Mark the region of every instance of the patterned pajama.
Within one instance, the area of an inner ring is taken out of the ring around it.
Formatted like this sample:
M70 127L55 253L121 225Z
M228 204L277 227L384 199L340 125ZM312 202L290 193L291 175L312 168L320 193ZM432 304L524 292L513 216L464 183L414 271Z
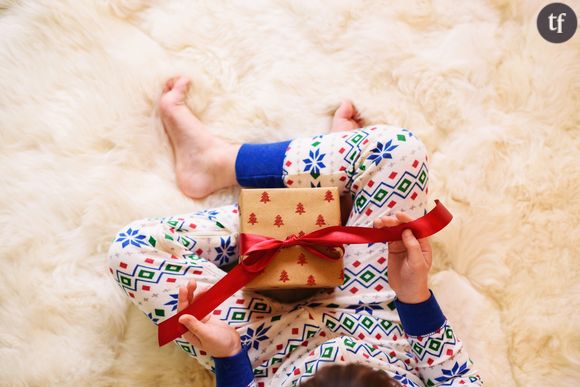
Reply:
M461 343L447 322L431 333L423 336L410 336L404 332L394 303L395 295L389 285L387 275L387 243L345 246L345 280L343 285L332 290L322 290L309 299L293 304L283 304L252 291L240 290L214 311L214 315L237 329L254 368L255 383L260 386L293 386L305 381L324 365L340 363L361 363L383 370L404 386L482 384ZM351 196L354 202L347 225L370 226L377 216L393 214L400 209L415 218L426 214L428 199L428 156L424 145L409 130L386 126L373 126L354 131L333 133L281 143L283 160L280 183L287 187L316 187L337 186L342 194ZM236 261L239 220L237 205L233 204L214 209L162 218L151 218L134 222L123 228L114 240L110 250L110 272L131 301L156 324L176 313L179 286L194 278L200 288L210 287L226 274L220 267ZM175 339L176 344L208 369L213 369L213 359L182 339Z

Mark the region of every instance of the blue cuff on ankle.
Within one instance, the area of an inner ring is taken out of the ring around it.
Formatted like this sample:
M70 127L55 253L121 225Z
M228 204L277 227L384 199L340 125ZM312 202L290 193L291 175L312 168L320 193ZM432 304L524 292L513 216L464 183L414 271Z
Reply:
M285 187L282 174L285 153L290 141L264 144L243 144L238 152L235 165L236 178L240 186L258 188L262 187L275 188L281 188Z

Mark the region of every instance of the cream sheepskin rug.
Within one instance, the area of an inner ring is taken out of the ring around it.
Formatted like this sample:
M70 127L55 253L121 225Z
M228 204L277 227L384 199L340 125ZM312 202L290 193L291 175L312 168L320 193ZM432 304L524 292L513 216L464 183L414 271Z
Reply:
M544 1L379 1L139 1L67 1L0 1L0 260L0 385L211 385L213 379L175 346L157 348L155 327L124 296L108 274L107 249L117 230L133 219L174 214L235 201L237 191L220 192L202 201L191 201L178 191L173 172L171 150L155 106L165 79L179 73L194 80L188 103L214 134L233 141L273 141L328 131L332 112L343 98L351 98L369 123L389 123L412 129L426 144L431 154L431 199L438 198L456 215L451 225L432 239L437 253L431 285L489 386L573 386L580 376L579 272L580 176L579 148L580 33L564 44L547 44L536 31L536 17ZM565 1L579 13L580 2Z

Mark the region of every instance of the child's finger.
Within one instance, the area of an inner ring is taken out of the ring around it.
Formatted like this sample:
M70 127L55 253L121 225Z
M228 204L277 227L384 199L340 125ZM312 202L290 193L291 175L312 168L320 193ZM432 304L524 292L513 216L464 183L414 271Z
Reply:
M200 340L196 335L189 331L182 335L183 338L191 344L198 349L202 349L203 348L202 344Z
M178 303L177 312L181 311L189 306L189 304L187 296L187 288L185 287L179 287L178 290Z
M402 234L402 240L404 245L407 250L407 254L410 265L424 263L425 261L421 247L418 241L415 237L410 229L405 229Z
M194 293L197 287L197 284L195 280L191 279L190 279L187 284L187 299L189 303L192 303L194 298Z
M431 251L429 239L427 238L421 238L417 240L423 251ZM402 212L398 212L397 215L398 219L405 223L409 222L413 220L407 213Z

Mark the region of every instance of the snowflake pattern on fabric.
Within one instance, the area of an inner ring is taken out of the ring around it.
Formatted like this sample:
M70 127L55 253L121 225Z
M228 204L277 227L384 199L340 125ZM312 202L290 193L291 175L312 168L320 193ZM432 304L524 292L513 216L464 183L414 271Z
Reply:
M392 159L392 155L391 153L398 145L392 145L392 140L390 140L384 144L378 141L376 148L371 150L371 155L368 156L368 160L372 161L375 165L379 165L380 161L383 159Z
M305 158L303 161L305 165L304 170L306 172L310 172L310 175L315 179L319 177L321 168L325 168L327 166L323 162L323 160L326 155L322 153L321 154L319 148L309 152L308 158Z
M256 350L258 349L261 342L270 339L266 334L270 329L272 327L265 327L263 323L255 329L249 328L244 335L240 337L241 342L245 347L252 348Z
M236 251L236 247L232 245L231 239L232 238L228 236L227 238L220 238L220 246L215 248L217 253L216 260L220 266L227 264L235 257Z
M358 363L385 370L404 386L445 385L481 385L481 379L472 367L467 354L448 323L426 337L407 336L401 327L394 303L394 294L387 281L387 245L383 243L345 246L344 284L332 290L319 292L307 300L293 304L281 304L251 291L238 291L212 312L212 316L236 328L254 368L255 386L294 386L307 380L323 366L340 363ZM361 129L293 140L286 150L281 177L287 187L338 187L341 194L351 194L355 204L346 224L369 227L376 216L392 214L400 209L415 218L426 213L428 186L428 158L424 145L409 130L386 126L373 126ZM178 216L148 219L133 223L120 231L110 249L110 273L126 295L155 325L176 314L177 287L186 284L189 279L195 279L200 287L209 287L226 275L219 267L236 260L239 217L237 206L231 205ZM213 361L210 355L179 338L174 343L208 370L213 370Z
M121 243L122 247L125 248L130 245L137 247L143 246L148 244L145 240L146 236L139 233L139 229L132 229L130 226L125 232L121 232L117 237L115 241Z

